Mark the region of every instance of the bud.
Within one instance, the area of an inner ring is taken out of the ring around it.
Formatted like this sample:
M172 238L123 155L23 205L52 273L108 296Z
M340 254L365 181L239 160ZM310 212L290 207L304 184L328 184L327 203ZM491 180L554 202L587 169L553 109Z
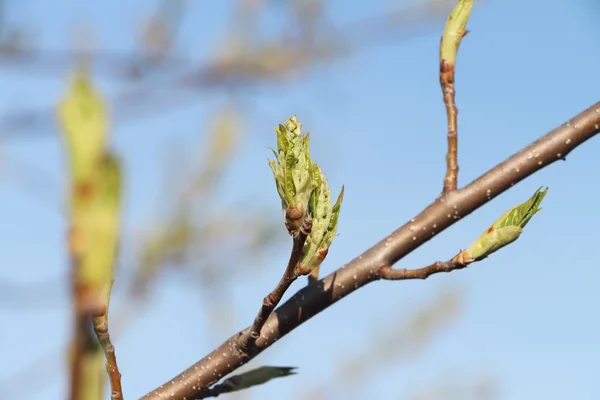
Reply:
M67 152L69 156L73 175L76 181L83 181L91 178L105 151L108 127L108 118L106 108L100 94L96 92L89 78L83 73L79 73L74 76L68 93L58 106L58 122L67 147Z
M309 135L301 133L301 125L293 115L289 120L276 128L278 149L276 151L272 149L276 159L268 161L275 179L278 192L282 202L282 208L286 226L291 234L295 233L302 225L307 213L309 199L315 186L312 164L309 153Z
M72 224L85 233L86 241L86 250L81 259L76 273L78 282L82 283L92 291L95 303L107 308L114 276L114 267L118 249L119 239L122 177L119 160L111 154L106 154L102 159L95 172L93 185L95 189L93 195L88 202L81 204L74 214Z
M323 262L326 256L336 234L339 215L343 198L344 190L343 186L335 204L331 206L331 193L325 176L317 165L313 163L313 175L316 186L312 194L309 205L308 216L313 222L312 229L304 245L302 257L297 268L298 275L305 275L309 273Z
M457 256L456 261L465 264L481 260L518 239L525 226L531 219L534 214L541 210L539 206L547 192L548 188L541 192L541 186L529 200L512 208L506 212L492 225L466 250L462 252Z

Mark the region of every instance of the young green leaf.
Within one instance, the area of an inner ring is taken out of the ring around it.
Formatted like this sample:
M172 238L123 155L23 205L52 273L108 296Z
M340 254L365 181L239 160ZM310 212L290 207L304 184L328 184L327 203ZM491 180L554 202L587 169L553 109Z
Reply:
M460 253L458 258L461 262L466 264L483 259L519 238L525 226L531 219L534 214L541 210L540 205L547 192L548 188L542 191L540 187L529 200L508 210L493 224L466 250Z
M459 0L456 6L448 16L444 30L440 47L440 59L448 62L454 65L456 61L456 57L461 40L467 32L465 29L470 15L474 0Z
M286 225L290 233L296 233L304 221L308 207L308 203L312 192L315 187L312 170L312 161L309 154L309 135L301 133L301 125L293 115L289 120L275 128L277 136L277 151L273 150L276 160L269 160L269 165L275 178L277 190L282 202L282 209Z
M303 254L298 266L297 271L300 275L305 275L309 273L323 262L336 235L338 222L344 191L343 187L333 208L331 204L331 192L325 176L317 165L313 163L313 171L316 187L312 194L308 213L308 217L313 221L312 230L304 245Z

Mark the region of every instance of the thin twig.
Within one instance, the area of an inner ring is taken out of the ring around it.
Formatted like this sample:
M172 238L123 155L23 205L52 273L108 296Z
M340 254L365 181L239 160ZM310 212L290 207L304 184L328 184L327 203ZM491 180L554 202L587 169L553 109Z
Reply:
M448 18L440 44L440 84L447 115L448 131L447 136L448 148L446 158L446 174L445 172L443 191L446 192L456 190L457 186L457 177L459 168L457 158L457 129L457 117L458 111L455 101L455 68L456 58L461 39L469 32L465 29L472 5L472 1L460 1Z
M563 160L572 150L600 132L600 101L559 127L554 129L487 172L463 188L443 194L414 218L351 261L320 280L317 285L309 285L299 291L270 315L267 321L269 327L268 332L263 332L256 342L253 354L248 358L239 353L239 340L241 333L235 334L202 359L175 377L144 396L141 400L179 399L192 398L244 364L308 320L338 301L371 282L381 279L379 270L387 265L391 266L444 230L521 181L558 160Z
M261 308L257 314L251 326L240 336L240 349L244 352L248 352L250 343L259 338L261 330L268 318L279 303L287 290L298 277L297 266L302 256L302 250L305 242L312 229L312 221L309 219L305 219L303 224L299 231L293 236L293 246L287 267L282 277L276 287L268 295L264 297Z
M111 400L123 400L123 396L121 382L121 374L119 371L114 347L111 341L108 326L106 313L105 313L99 317L94 317L93 321L94 323L94 330L106 357L106 370L108 375L111 388Z
M422 279L426 279L432 275L443 272L447 273L452 271L466 268L467 264L458 261L458 256L456 256L448 261L437 261L425 267L410 270L408 269L393 269L389 264L381 267L378 272L380 278L386 280L399 280Z

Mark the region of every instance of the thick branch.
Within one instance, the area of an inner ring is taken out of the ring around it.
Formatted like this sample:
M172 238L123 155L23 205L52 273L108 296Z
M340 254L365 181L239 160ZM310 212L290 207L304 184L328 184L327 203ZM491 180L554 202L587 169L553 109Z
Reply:
M240 340L240 347L243 352L247 352L252 348L249 347L250 341L254 341L259 338L262 329L267 319L281 300L287 290L298 277L297 266L302 256L302 250L305 242L312 229L312 221L306 218L303 224L299 231L293 236L293 246L287 267L280 281L271 293L264 297L261 308L254 319L252 326L242 333Z
M383 278L380 269L390 266L448 227L524 179L557 160L563 160L573 149L600 132L600 101L566 123L550 132L481 176L464 188L444 193L413 219L353 260L314 284L303 288L271 314L266 322L256 343L256 354L260 353L307 320L364 285ZM142 398L147 400L192 398L247 362L248 358L242 358L238 348L241 332L230 338L204 358L177 376Z

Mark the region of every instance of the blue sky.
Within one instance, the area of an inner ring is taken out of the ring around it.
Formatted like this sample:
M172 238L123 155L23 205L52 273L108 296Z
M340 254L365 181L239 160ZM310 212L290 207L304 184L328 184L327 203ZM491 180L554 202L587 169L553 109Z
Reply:
M565 163L556 163L510 190L399 262L403 268L419 267L449 257L468 245L506 209L528 198L540 185L550 186L541 211L516 243L469 269L421 281L372 283L311 320L255 360L252 365L294 365L300 373L245 393L242 398L289 399L315 386L328 385L345 358L368 350L375 340L374 330L391 328L446 289L460 293L463 307L454 321L434 336L429 346L414 359L390 360L385 368L373 369L358 389L326 397L400 399L408 392L442 381L468 382L491 375L498 381L501 400L599 399L600 322L596 316L600 297L596 249L600 220L597 211L600 139L595 138L571 154ZM312 152L337 192L343 183L347 189L337 238L322 269L329 273L412 217L436 197L442 185L445 150L445 114L438 82L438 45L443 22L436 29L412 39L392 41L315 70L283 88L259 90L247 95L254 107L244 119L245 137L242 155L231 168L221 195L224 203L250 202L280 215L277 195L265 160L275 142L273 127L295 113L311 133ZM590 1L487 1L475 7L459 54L456 81L459 112L459 184L465 184L555 126L597 101L600 92L597 11ZM0 179L0 281L26 283L57 281L57 291L40 290L39 298L58 305L26 310L4 304L0 309L0 382L6 382L15 370L62 346L69 336L68 292L60 280L67 272L63 238L67 223L60 215L65 184L63 154L52 125L39 130L36 139L3 138L0 144ZM122 335L115 338L126 398L136 398L180 372L221 342L208 333L207 319L199 313L197 287L168 275L137 321ZM157 158L172 139L194 148L211 115L224 103L222 96L208 93L192 97L189 104L167 112L114 123L112 145L124 157L127 174L126 227L132 229L145 225L160 202ZM139 0L128 2L47 2L31 0L15 5L8 17L31 25L45 49L63 48L76 24L91 23L104 49L131 50L131 33L141 13L150 13L153 5ZM68 63L63 72L44 74L8 67L2 69L0 101L1 114L23 108L48 109L63 91ZM228 2L191 2L182 31L180 52L200 60L210 55L220 34L227 29ZM269 254L269 263L253 280L233 282L232 300L236 306L236 330L250 323L262 298L279 278L289 249L287 244ZM345 22L395 6L398 1L352 2L337 0L331 2L333 21ZM53 382L25 397L29 399L61 399L66 387L65 354L47 364ZM24 193L16 176L16 161L48 170L53 180L39 182L38 199ZM98 84L108 94L119 93L123 85L104 78Z

